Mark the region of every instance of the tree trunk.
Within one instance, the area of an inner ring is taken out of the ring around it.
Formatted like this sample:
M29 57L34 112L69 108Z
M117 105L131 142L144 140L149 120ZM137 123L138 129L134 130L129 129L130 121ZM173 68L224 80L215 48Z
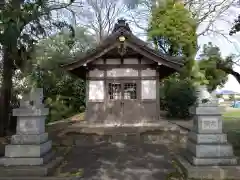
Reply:
M225 66L220 64L216 66L218 67L217 68L223 71L228 74L230 74L234 76L240 85L240 73L237 72L232 69L233 68L223 67Z
M6 135L7 130L11 112L11 99L12 85L13 67L13 61L9 53L8 48L4 48L3 55L3 77L2 86L0 92L1 97L0 100L0 137Z

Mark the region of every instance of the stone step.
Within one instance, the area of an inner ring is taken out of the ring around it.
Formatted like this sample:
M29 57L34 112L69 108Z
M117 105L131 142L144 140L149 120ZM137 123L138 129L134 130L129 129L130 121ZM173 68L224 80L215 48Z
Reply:
M54 151L51 151L49 152L43 156L41 157L5 157L1 158L1 159L0 163L5 166L25 166L29 165L31 166L36 165L40 165L44 164L50 160L51 159L52 159L55 153Z
M27 177L0 177L0 180L82 180L82 178L80 177L33 177L29 176Z
M190 152L188 151L183 154L183 155L192 165L199 166L225 166L223 165L232 166L237 165L238 161L237 157L233 156L219 157L196 157Z
M190 132L188 135L188 139L197 143L205 143L203 144L212 143L210 144L216 143L220 144L225 143L227 143L227 135L225 134L198 134L194 132Z
M232 157L233 155L233 149L231 145L226 143L224 144L196 144L190 141L187 142L187 147L188 151L192 153L195 156L199 158L203 157L206 158L213 158L218 157L222 158L227 157Z
M5 146L5 157L13 158L16 157L20 157L18 158L25 157L39 157L46 153L50 150L52 145L52 141L48 141L46 142L38 145L38 144L27 145L23 144L19 145L13 144L10 144Z
M12 136L11 139L11 144L15 145L24 144L28 145L29 144L40 144L46 142L48 139L48 133L43 133L41 134L20 134L22 135L17 134Z
M212 165L207 165L201 166L201 164L199 165L194 165L190 163L189 164L189 160L186 160L184 157L180 156L176 156L175 159L179 164L179 165L183 167L184 171L187 172L189 180L190 179L204 179L223 180L230 179L235 180L239 179L240 175L240 170L239 166L232 166L228 164L225 166L219 166L211 164Z
M63 160L63 158L61 157L54 157L49 161L46 163L45 163L42 165L29 166L28 164L29 162L25 163L28 165L16 166L0 166L0 179L7 179L6 177L8 177L12 179L16 179L20 178L25 179L22 177L30 177L34 179L33 177L37 178L36 179L40 177L43 178L43 176L48 176L46 175L52 174L55 169ZM5 177L3 177L4 175Z

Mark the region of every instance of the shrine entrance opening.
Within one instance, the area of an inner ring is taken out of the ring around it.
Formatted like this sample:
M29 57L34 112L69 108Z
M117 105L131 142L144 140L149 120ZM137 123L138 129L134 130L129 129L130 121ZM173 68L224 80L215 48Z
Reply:
M107 102L107 106L109 110L109 118L114 119L116 123L125 123L123 124L133 123L138 121L140 117L139 105L140 99L140 95L139 90L140 80L108 80L107 83L107 96L108 94Z

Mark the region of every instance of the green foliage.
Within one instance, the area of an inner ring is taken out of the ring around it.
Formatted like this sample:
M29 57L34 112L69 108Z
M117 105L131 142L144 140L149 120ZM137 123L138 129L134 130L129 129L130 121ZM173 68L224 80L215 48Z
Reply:
M193 80L193 85L196 87L201 85L205 85L209 83L205 76L205 69L200 69L199 64L197 61L194 61L192 65L191 64L192 68L190 70L191 79Z
M222 94L217 94L216 97L218 98L222 98Z
M235 98L233 94L230 94L229 96L229 100L233 101Z
M180 3L178 3L173 0L168 0L164 6L160 6L154 9L152 13L152 17L149 26L149 30L148 35L150 39L154 41L156 48L166 54L174 56L177 55L183 55L187 57L194 57L196 53L197 46L196 24L194 19L192 19L190 12Z
M173 0L166 0L166 3L161 4L157 7L152 10L152 17L149 24L149 29L148 33L149 39L153 41L155 45L156 49L165 54L172 56L181 56L185 64L184 68L181 74L181 79L190 77L195 80L195 85L200 84L205 84L207 83L203 72L199 71L199 68L194 59L197 52L197 45L196 22L194 18L193 20L191 13L185 8L183 4L177 1Z
M172 164L175 170L175 171L168 174L166 178L166 180L187 180L189 179L187 175L187 174L182 166L175 161L172 161Z
M64 33L59 34L47 39L43 40L38 44L35 53L31 56L33 56L32 61L27 70L26 73L30 82L30 85L44 88L45 102L50 109L50 114L48 118L48 121L60 120L73 115L79 112L84 111L85 105L85 82L77 77L69 75L65 70L61 69L59 65L61 64L70 62L74 60L74 57L80 55L88 49L92 47L94 43L93 38L87 35L85 28L77 28L76 33L73 46L71 48L65 43L68 39L68 34Z
M1 4L0 15L0 42L2 50L2 57L3 70L1 74L2 75L2 79L0 103L0 136L4 135L9 127L8 126L10 118L11 110L11 100L14 98L16 101L16 94L8 93L13 91L13 76L16 70L22 70L25 68L25 64L31 59L30 54L33 52L35 44L37 43L39 39L45 37L50 32L60 29L66 28L70 29L71 33L71 38L75 35L72 27L67 23L62 20L60 21L52 19L52 11L54 11L66 8L74 2L71 0L68 4L45 0L33 0L29 1L17 0L11 0L9 1L5 1L4 4Z
M194 104L196 100L195 91L192 81L189 79L182 80L177 77L175 76L170 77L164 81L162 89L163 99L165 102L166 109L168 112L168 116L176 118L186 118L186 119L190 116L189 111L190 106Z
M205 76L208 81L207 87L209 91L211 91L215 90L218 86L223 87L223 86L226 82L228 78L227 76L228 74L221 70L216 68L217 67L217 63L226 61L221 56L220 49L212 44L212 43L203 46L203 51L200 55L201 59L199 62L199 64L200 70L204 72L205 74Z
M0 37L0 42L3 46L8 48L9 53L11 53L11 59L13 59L15 64L18 68L23 66L25 61L29 59L29 55L33 50L34 45L38 40L40 38L47 36L49 30L53 30L53 28L58 29L68 28L72 32L70 36L74 38L74 31L72 27L67 22L61 21L53 20L51 11L62 9L68 7L72 2L69 4L62 4L50 2L46 0L42 0L24 1L17 0L15 1L10 1L6 3L4 8L0 12L0 19L1 23L0 30L1 30Z
M240 14L237 19L236 18L235 23L231 30L229 34L232 35L240 31Z

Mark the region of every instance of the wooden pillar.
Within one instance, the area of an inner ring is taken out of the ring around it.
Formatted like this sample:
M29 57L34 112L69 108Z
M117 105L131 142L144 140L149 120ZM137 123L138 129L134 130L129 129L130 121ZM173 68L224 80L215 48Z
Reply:
M156 76L157 74L156 79L156 104L157 108L156 106L157 114L157 120L160 120L160 90L159 92L160 84L159 75L160 71L159 73L158 69L156 69Z
M87 113L89 104L88 101L89 103L89 72L87 69L86 76L86 89L85 96L86 94L85 108L86 106L85 113L85 117L84 117L87 122L88 120L88 116L87 115L88 111Z
M107 71L108 70L104 69L104 108L105 106L104 111L105 116L107 113L107 109L108 103L107 105L108 101L108 91L107 87L108 89L107 78ZM106 65L106 60L104 57L103 62L103 64ZM106 119L106 115L105 118L103 119Z

